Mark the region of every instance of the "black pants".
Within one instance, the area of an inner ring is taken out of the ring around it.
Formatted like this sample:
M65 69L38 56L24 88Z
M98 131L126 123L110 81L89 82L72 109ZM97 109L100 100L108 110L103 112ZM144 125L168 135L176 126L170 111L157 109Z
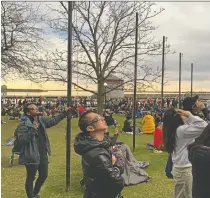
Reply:
M24 166L26 167L27 174L25 186L26 192L28 198L32 198L39 193L40 190L46 179L48 175L48 159L47 155L43 157L42 157L39 165L28 165ZM39 175L35 183L34 189L33 186L33 182L34 182L37 171L38 171Z

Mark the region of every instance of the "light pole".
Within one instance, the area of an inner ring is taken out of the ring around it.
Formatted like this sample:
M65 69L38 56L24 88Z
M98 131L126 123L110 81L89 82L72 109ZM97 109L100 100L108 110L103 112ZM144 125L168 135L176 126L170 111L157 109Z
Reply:
M163 40L162 55L162 77L161 92L161 107L163 110L164 104L163 94L164 92L164 77L165 63L165 36L163 36ZM161 122L163 120L163 116L162 111L161 109Z
M181 74L182 62L182 58L183 54L181 53L179 53L179 108L181 108Z
M104 84L105 90L105 94L104 95L105 97L104 102L105 100L104 104L105 112L106 110L106 88L108 84L105 82Z
M136 100L137 84L137 64L138 48L138 31L139 23L138 16L138 12L136 12L136 24L135 41L135 57L134 74L134 89L133 110L133 151L135 151L135 136L136 120Z
M73 3L74 2L70 1L68 3L68 60L67 75L68 79L67 88L67 105L69 108L72 103L72 63L72 17L73 7ZM67 122L66 141L66 191L69 192L70 190L70 166L71 144L70 146L71 140L71 116L69 112L67 115Z
M191 63L191 98L193 94L193 63Z

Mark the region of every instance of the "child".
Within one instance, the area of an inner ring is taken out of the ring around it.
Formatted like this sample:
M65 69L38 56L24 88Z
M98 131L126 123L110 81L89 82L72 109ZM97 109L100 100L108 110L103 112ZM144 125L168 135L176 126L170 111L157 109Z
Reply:
M162 123L160 122L158 123L156 123L156 128L154 134L154 146L155 152L158 151L161 153L162 150L163 152L163 136L162 127Z

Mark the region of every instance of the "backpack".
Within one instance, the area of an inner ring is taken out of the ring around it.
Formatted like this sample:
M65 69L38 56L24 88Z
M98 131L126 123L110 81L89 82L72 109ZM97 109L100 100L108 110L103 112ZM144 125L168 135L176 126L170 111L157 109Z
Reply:
M193 162L197 161L202 163L203 161L203 163L207 162L210 163L210 147L208 146L200 145L202 146L200 146L193 148L190 149L189 156L188 156L190 161Z
M13 147L12 152L15 153L20 153L21 147L22 147L18 140L18 133L17 135L18 131L18 127L19 128L21 124L19 125L18 126L15 130L14 133L14 138L15 138Z

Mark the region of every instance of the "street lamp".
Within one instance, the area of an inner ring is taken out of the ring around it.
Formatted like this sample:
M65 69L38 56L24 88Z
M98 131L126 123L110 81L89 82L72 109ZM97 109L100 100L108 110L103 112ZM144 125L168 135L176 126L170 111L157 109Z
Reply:
M105 108L106 111L106 88L108 84L106 82L104 83L105 91L105 100L104 98L105 102L104 101L105 104L104 106Z

